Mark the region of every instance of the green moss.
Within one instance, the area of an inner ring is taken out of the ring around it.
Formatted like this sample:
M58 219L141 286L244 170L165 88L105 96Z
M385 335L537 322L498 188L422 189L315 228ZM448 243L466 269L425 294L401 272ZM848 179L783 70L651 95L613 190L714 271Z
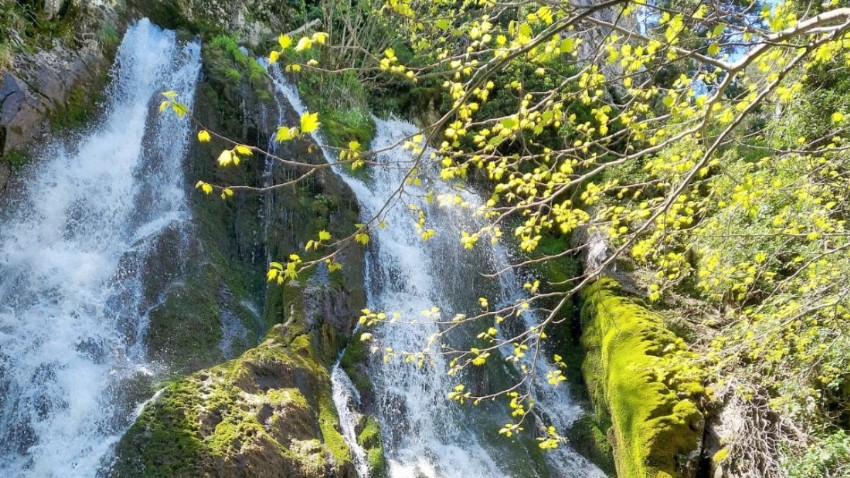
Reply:
M204 46L205 60L212 75L231 88L236 88L244 81L250 86L258 99L262 101L270 100L269 88L270 84L266 70L253 58L242 52L237 38L229 35L216 35Z
M347 147L350 141L356 141L365 146L370 143L376 132L376 127L374 122L368 112L362 109L353 109L349 110L331 110L320 113L320 120L324 126L323 131L328 144L339 147Z
M600 422L595 415L586 414L579 419L570 427L566 434L570 447L590 460L609 476L616 476L615 466L612 446L604 432L610 428L610 422Z
M366 149L376 133L376 129L368 103L367 92L354 73L350 72L333 74L318 72L304 72L298 78L297 86L301 95L310 111L319 113L321 130L329 146L339 148L347 148L350 141L356 140Z
M367 459L371 478L384 478L386 475L386 461L383 447L380 423L372 417L365 417L365 424L357 437L357 442L367 452Z
M344 463L351 460L350 449L341 432L339 426L339 418L332 397L330 388L322 390L318 399L318 419L322 437L325 445L335 460L339 463Z
M362 332L357 332L352 337L341 358L340 365L356 387L361 396L373 396L374 392L374 388L372 383L368 376L365 366L368 359L369 347L365 342L361 341Z
M145 409L118 446L118 461L114 470L118 476L201 476L211 471L225 469L247 455L260 454L264 463L281 463L298 470L313 470L309 476L321 476L326 466L325 455L331 457L334 469L341 470L351 466L349 449L339 430L338 418L332 401L330 379L326 368L318 361L308 335L298 332L299 328L275 326L261 345L244 353L241 357L166 385L160 397ZM321 432L321 441L316 439L316 429Z
M14 149L9 151L4 155L0 155L0 161L1 161L9 165L12 170L16 171L22 169L31 160L31 156L28 152L23 150Z
M619 477L682 476L682 467L690 454L699 449L703 428L703 415L694 403L701 388L690 373L677 374L670 366L666 356L681 346L681 341L664 328L660 318L632 299L626 298L613 280L603 279L586 290L583 296L585 303L582 312L582 343L587 352L584 364L584 373L590 395L599 417L610 419L617 472Z
M221 308L218 298L218 273L214 267L208 264L195 273L190 273L185 285L179 285L169 291L164 302L150 312L150 322L146 337L147 346L151 354L161 360L165 359L174 371L189 371L198 369L220 361L221 357L218 345L222 337L220 322Z
M105 91L105 87L108 82L108 73L105 69L101 74L88 81L78 81L72 87L65 103L60 105L50 116L50 123L54 132L62 133L81 128L90 122L98 112Z

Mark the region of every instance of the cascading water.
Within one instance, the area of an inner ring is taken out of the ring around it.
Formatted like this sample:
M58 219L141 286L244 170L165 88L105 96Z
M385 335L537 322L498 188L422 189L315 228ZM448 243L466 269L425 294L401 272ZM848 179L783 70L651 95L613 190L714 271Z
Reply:
M391 477L402 478L538 476L575 477L604 477L603 473L565 445L547 459L544 468L531 466L527 450L506 451L512 444L506 440L494 437L494 426L509 420L485 422L467 409L449 402L446 397L454 385L443 357L437 356L432 364L423 366L383 364L380 357L373 358L369 365L370 377L377 391L377 408ZM381 218L391 226L373 231L372 246L367 257L367 286L369 307L374 310L400 313L404 319L417 321L416 325L387 324L372 331L379 346L399 351L418 351L439 329L433 318L422 317L422 312L438 305L444 318L468 310L482 293L476 269L487 263L492 271L507 265L507 258L501 248L484 248L475 256L463 255L458 243L461 230L477 230L476 221L469 212L428 206L421 198L429 189L441 194L458 195L458 190L434 178L439 176L422 170L423 187L407 186L408 199L428 211L429 226L438 232L434 239L425 243L412 225L409 209L395 196L395 206L385 211ZM396 192L414 158L400 147L394 147L375 158L385 166L371 169L372 179L365 182L338 171L357 196L364 220L373 217ZM534 390L543 412L562 431L582 412L571 400L565 386L562 391ZM418 131L413 125L401 121L376 119L377 130L372 149L390 148ZM273 70L277 90L287 98L300 115L306 111L295 90L278 71ZM508 276L493 286L504 301L513 301L520 295L516 277ZM351 393L336 392L337 406L342 421L351 420ZM461 192L464 201L480 205L480 199L471 192ZM333 382L336 387L351 385L338 378ZM323 147L328 162L334 163L333 155ZM350 434L345 433L353 447L357 448ZM322 146L322 138L316 134L315 139ZM345 374L337 367L333 374Z
M174 115L157 115L159 91L175 89L182 99L192 99L200 67L200 46L196 43L180 45L175 35L141 19L128 30L119 48L107 105L98 124L74 139L74 145L57 142L45 147L37 167L28 173L21 197L0 220L0 477L95 476L108 462L114 444L132 420L140 398L132 395L132 383L148 369L144 347L147 301L142 287L147 264L167 233L171 238L169 254L178 259L191 216L185 198L182 160L188 144L189 122Z

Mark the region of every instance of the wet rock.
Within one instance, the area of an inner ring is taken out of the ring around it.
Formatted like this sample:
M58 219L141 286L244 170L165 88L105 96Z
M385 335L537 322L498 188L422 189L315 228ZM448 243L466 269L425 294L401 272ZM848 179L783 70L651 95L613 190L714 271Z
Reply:
M353 478L355 474L348 447L342 437L331 397L329 373L317 357L309 336L295 332L298 327L288 328L280 325L273 328L262 344L230 362L208 369L169 385L157 399L147 407L119 444L117 462L110 472L111 476L131 476L308 477Z
M10 178L11 172L10 166L4 162L0 162L0 195L2 195L5 191Z
M0 128L5 129L5 139L1 153L6 153L12 150L27 148L35 140L43 137L50 131L46 120L63 109L75 88L85 92L94 88L95 78L103 75L109 63L96 41L91 40L84 43L81 48L75 49L57 42L52 49L39 51L33 54L20 54L15 57L15 67L13 71L4 73L0 87Z

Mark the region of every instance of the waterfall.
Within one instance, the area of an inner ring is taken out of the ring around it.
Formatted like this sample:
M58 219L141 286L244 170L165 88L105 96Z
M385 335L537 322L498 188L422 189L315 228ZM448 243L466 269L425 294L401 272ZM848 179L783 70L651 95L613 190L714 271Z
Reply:
M475 231L480 225L470 212L482 202L475 193L457 189L439 180L439 171L422 170L423 186L407 186L405 200L427 210L428 228L436 229L437 235L429 241L423 241L416 229L409 208L396 197L394 206L381 215L390 227L371 231L372 239L367 257L367 300L370 309L390 313L399 312L404 320L415 321L417 325L387 324L370 331L379 345L398 351L418 351L439 328L432 317L423 316L422 311L439 306L443 319L475 309L479 297L491 293L505 301L514 301L521 293L518 279L510 274L489 285L478 276L478 269L484 266L491 271L502 269L509 261L501 247L479 244L475 252L462 251L459 243L460 231ZM540 476L573 477L604 477L603 473L566 445L547 457L545 469L534 467L528 451L516 443L497 436L498 426L509 421L507 413L487 420L470 408L452 403L446 397L456 383L447 374L448 367L443 356L434 356L434 363L418 368L411 364L385 364L378 353L369 363L370 377L376 389L378 419L381 424L390 477L401 478ZM414 158L397 145L401 139L416 133L417 129L406 121L376 119L377 132L371 149L389 149L373 158L383 166L372 168L370 180L357 179L334 167L356 195L364 221L379 212L401 183ZM544 415L562 432L582 413L563 385L559 391L535 389L540 415ZM422 198L429 189L441 194L458 195L471 206L468 210L442 208L427 204ZM272 70L277 89L300 115L306 111L295 89L277 69ZM343 421L351 417L349 393L334 393L343 398L336 403ZM336 161L317 133L314 138L323 149L326 159L332 164ZM502 408L492 407L485 414L503 412ZM523 319L531 322L537 319L529 315ZM334 385L339 387L344 381L335 379ZM334 374L345 373L336 368Z
M100 121L86 131L66 140L53 140L43 148L35 167L26 173L19 199L10 204L0 221L0 476L94 476L108 463L115 443L134 418L137 404L144 398L132 389L149 370L143 341L150 298L145 297L144 280L155 254L164 246L175 261L181 258L191 217L186 200L182 162L188 143L190 123L171 114L157 114L161 90L176 90L183 101L192 99L200 67L200 45L178 43L175 34L142 20L130 27L119 48L108 96Z

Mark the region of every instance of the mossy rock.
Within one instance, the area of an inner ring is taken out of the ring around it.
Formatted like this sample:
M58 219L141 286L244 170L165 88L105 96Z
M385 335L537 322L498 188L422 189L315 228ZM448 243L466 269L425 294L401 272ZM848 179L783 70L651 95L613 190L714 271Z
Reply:
M357 438L357 442L366 452L370 478L386 478L386 460L384 452L380 425L374 417L364 417L358 431Z
M118 445L118 460L111 470L114 476L155 477L182 476L335 477L354 477L354 472L349 450L339 430L338 418L332 403L328 370L318 360L309 335L298 332L298 328L279 325L273 328L261 345L244 353L241 357L166 385L161 394L148 405Z
M622 291L612 279L602 279L583 293L584 304L582 312L582 343L587 353L583 368L588 389L598 416L612 423L608 434L613 446L617 473L621 478L668 477L690 477L694 475L702 444L704 417L698 406L702 388L692 372L675 372L669 361L676 351L684 348L681 340L665 329L661 318Z

